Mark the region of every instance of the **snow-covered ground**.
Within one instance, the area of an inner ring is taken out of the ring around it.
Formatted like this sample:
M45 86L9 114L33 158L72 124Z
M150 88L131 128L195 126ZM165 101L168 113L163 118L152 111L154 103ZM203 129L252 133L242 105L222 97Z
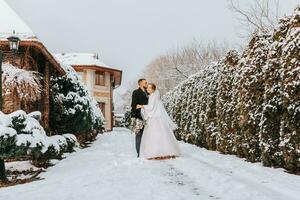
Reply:
M18 161L16 162L12 162L6 163L6 170L15 171L21 172L22 171L35 171L40 169L36 167L29 162L31 161Z
M177 200L182 199L187 200L208 200L212 199L245 200L253 199L258 200L300 200L300 176L288 174L279 169L264 168L259 164L254 164L246 162L234 156L222 155L216 152L209 151L187 144L181 143L183 155L179 159L163 161L150 161L136 158L134 146L134 137L125 129L116 129L115 131L99 136L97 141L93 142L92 147L84 149L70 155L55 166L50 168L40 176L45 180L38 181L23 185L0 189L0 199L11 200L19 199L26 200L35 200L39 199L48 200L127 200Z

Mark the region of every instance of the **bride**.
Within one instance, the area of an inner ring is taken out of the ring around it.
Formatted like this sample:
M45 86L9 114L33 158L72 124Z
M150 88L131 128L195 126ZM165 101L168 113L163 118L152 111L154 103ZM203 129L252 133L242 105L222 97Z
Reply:
M180 155L180 151L178 143L173 133L177 126L171 119L167 113L160 98L159 92L156 88L156 84L150 83L147 88L147 92L150 94L148 105L137 105L137 109L142 108L142 115L146 122L141 143L140 153L140 157L151 159L163 159L174 158Z

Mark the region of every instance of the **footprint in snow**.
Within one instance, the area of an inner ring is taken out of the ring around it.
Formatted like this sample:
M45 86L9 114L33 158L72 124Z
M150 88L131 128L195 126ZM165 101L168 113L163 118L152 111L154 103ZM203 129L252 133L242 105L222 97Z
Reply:
M218 200L222 198L213 195L209 195L206 191L197 186L195 182L187 175L170 164L167 164L168 170L162 174L169 178L169 181L165 183L170 184L175 184L179 187L184 187L191 191L194 195L198 196L203 195L207 195L209 198Z

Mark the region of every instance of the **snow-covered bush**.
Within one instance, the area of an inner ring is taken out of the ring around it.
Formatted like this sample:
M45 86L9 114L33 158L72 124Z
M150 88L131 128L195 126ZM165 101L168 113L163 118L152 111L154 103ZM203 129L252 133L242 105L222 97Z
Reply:
M216 107L217 81L222 61L203 68L202 70L177 86L174 90L166 94L164 98L164 101L169 112L177 123L179 128L176 132L177 136L181 139L188 142L212 149L216 149L216 138L217 134L216 125Z
M237 103L237 99L236 90L232 89L237 85L237 80L239 76L236 66L240 58L238 53L235 51L229 51L226 56L223 63L222 68L220 71L219 78L217 81L218 85L218 91L216 99L216 112L218 128L219 131L217 141L217 150L218 150L224 153L235 153L236 149L234 143L236 135L237 130L234 128L234 124L236 116L232 113L235 111L235 107Z
M129 128L131 124L131 110L127 110L124 115L124 117L122 121L122 123L125 127Z
M1 157L10 158L28 158L34 160L47 160L53 158L60 158L64 152L72 152L77 143L76 137L74 135L68 134L61 136L56 136L48 137L45 132L43 128L40 124L37 118L39 118L41 114L39 112L35 112L28 114L21 110L20 110L7 115L1 112L0 115L0 149Z
M3 80L3 90L4 96L11 95L9 94L17 93L19 98L22 100L25 99L32 101L36 101L36 100L40 99L42 91L41 84L41 76L38 72L21 69L8 63L4 63L2 67L3 69L2 82Z
M13 149L15 147L17 131L13 129L6 126L2 124L0 126L0 157L6 157L10 155L9 152L10 154L11 149Z
M85 88L83 83L81 79L77 74L75 70L70 66L62 63L67 73L65 76L52 78L52 103L50 115L51 120L50 121L51 126L55 131L57 133L72 133L84 135L85 134L96 133L101 133L104 129L103 123L104 119L99 107L97 106L97 102L93 99Z
M273 41L269 51L268 60L266 71L265 84L265 98L263 106L262 130L261 134L263 151L263 162L268 165L273 165L274 162L279 165L283 165L287 168L295 171L300 169L300 7L298 7L294 15L283 18L280 22L278 27L274 32L272 36ZM275 143L269 142L275 139ZM273 84L269 83L272 78Z
M178 138L209 149L216 149L224 153L232 153L251 161L262 161L265 166L283 167L294 172L300 172L300 8L297 8L294 14L281 20L277 29L270 33L255 33L246 48L240 55L234 51L229 52L224 59L215 65L208 66L176 87L163 98L168 111L177 123L179 127L176 133Z
M78 144L76 136L72 134L65 134L62 136L66 139L67 145L66 153L67 152L69 153L73 152L75 147L79 145Z

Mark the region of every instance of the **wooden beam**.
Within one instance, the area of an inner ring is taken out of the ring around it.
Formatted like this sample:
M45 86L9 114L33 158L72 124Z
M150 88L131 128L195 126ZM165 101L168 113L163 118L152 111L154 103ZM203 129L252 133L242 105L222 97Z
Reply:
M44 79L43 102L43 122L44 128L48 133L50 128L49 126L50 104L50 65L49 67L50 63L48 62L46 62L45 67Z

